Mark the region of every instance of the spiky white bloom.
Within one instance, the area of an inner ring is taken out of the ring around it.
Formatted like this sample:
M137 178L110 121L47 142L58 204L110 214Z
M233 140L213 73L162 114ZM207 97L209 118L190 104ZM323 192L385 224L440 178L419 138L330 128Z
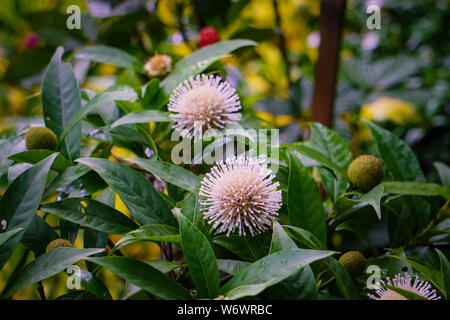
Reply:
M202 180L199 194L204 198L201 203L205 219L216 228L220 225L219 232L227 231L227 236L237 228L239 235L246 235L246 228L252 236L258 234L267 229L271 224L281 206L281 190L277 190L279 182L272 182L274 176L263 158L252 158L240 156L229 158L216 164L208 174Z
M392 281L389 277L386 278L386 282L382 280L379 282L383 285L387 285L405 290L414 293L423 297L429 300L437 300L442 298L436 294L436 292L428 282L424 281L420 281L416 275L413 285L411 283L412 277L407 273L403 276L399 272ZM375 292L377 296L369 294L368 295L371 299L378 300L408 300L407 298L400 294L390 289L379 287Z
M203 74L192 77L177 86L172 94L168 106L168 110L172 112L170 116L175 123L173 128L181 132L183 136L191 137L202 131L209 129L223 129L226 125L238 122L241 118L241 113L238 112L241 108L239 97L234 89L225 81L220 76L207 76Z
M145 63L144 68L150 76L161 76L171 71L171 59L169 56L165 55L156 55L151 58Z

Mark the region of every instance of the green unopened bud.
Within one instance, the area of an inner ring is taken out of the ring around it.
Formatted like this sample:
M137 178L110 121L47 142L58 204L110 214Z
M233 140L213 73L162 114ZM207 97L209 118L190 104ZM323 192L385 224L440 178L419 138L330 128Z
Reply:
M384 174L383 164L380 159L374 156L370 155L361 155L352 161L348 168L348 177L351 183L355 186L361 191L366 192L370 190L377 185L383 180Z
M366 259L363 254L358 251L350 251L345 253L340 257L339 262L348 272L352 277L357 277L363 273L365 269Z
M65 239L55 239L48 244L46 248L46 252L47 252L53 249L61 247L73 247L72 243L69 241Z
M57 137L53 131L45 127L39 127L37 128L32 128L26 133L25 140L26 146L28 150L40 149L44 149L55 150L57 146Z

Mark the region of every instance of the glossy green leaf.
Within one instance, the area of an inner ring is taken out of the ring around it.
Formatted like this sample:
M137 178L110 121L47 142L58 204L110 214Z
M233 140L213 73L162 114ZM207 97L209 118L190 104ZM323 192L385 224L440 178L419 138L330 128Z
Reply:
M323 208L321 195L316 182L307 169L295 155L289 153L289 171L288 194L287 204L290 223L291 225L305 229L309 231L317 237L322 243L326 243L326 236L325 213Z
M316 285L314 275L309 264L300 269L294 274L273 286L269 290L270 296L277 299L315 299L317 295ZM273 227L273 232L270 253L271 254L279 251L298 248L296 244L285 231L278 222L274 222Z
M2 296L5 298L9 297L31 284L48 278L64 270L69 266L74 264L79 261L86 258L90 255L104 251L104 249L80 249L63 247L65 248L56 248L49 251L29 263L19 272L11 283L6 287Z
M423 196L441 196L447 199L450 199L450 188L445 187L437 184L431 183L412 182L406 181L388 181L383 183L384 190L389 193L396 194L408 195Z
M59 201L45 204L41 206L40 210L51 213L71 222L110 234L124 234L138 228L138 225L122 213L102 203L95 200L84 198L70 198Z
M0 234L0 246L9 239L15 234L24 229L21 227L15 229L1 233Z
M125 165L103 159L89 158L77 159L77 161L88 166L98 173L102 178L119 196L139 223L143 225L148 224L164 224L174 226L176 225L176 221L171 211L165 202L154 188L152 184L143 176L134 170Z
M72 117L70 121L65 128L61 135L60 140L65 138L71 129L80 123L81 120L88 114L103 104L117 100L123 100L134 101L137 99L137 95L135 91L130 87L126 87L111 91L107 91L98 94L90 100Z
M136 58L124 51L116 48L107 46L99 45L87 47L79 50L74 53L74 58L82 60L89 60L102 63L106 63L121 67L128 69L133 69L140 66L141 70L140 62Z
M325 258L335 253L331 251L325 251L298 249L291 249L289 250L283 250L267 256L253 263L238 273L220 289L221 293L225 293L237 287L244 285L259 284L267 282L275 279L272 284L278 283L291 275L298 270L298 269L311 263Z
M116 243L116 247L120 248L133 243L138 242L146 241L159 242L181 242L181 238L177 229L171 226L163 225L149 224L151 225L145 225L135 230L128 233L123 237Z
M304 229L296 227L290 225L287 225L283 226L286 232L294 239L299 243L300 247L310 249L318 249L325 248L317 238L310 232Z
M8 159L14 161L18 163L26 163L35 164L55 153L54 151L42 149L40 150L30 150L15 154L9 157ZM53 163L51 169L55 170L60 172L71 166L70 161L60 154L56 152L57 156Z
M92 258L86 259L108 269L120 277L158 297L162 299L177 300L193 299L188 292L183 287L160 271L148 264L140 261L124 257L101 257L99 258Z
M226 297L231 300L236 300L244 297L251 296L256 296L277 281L275 280L277 279L272 279L268 281L263 283L245 285L239 286L237 287L232 289L226 293Z
M161 122L171 122L171 120L168 113L160 111L154 110L145 110L143 111L138 111L130 113L126 115L114 122L111 126L113 128L121 125L138 123Z
M61 59L64 52L63 47L58 47L49 65L44 74L42 82L41 90L44 120L46 126L54 132L61 142L60 147L61 153L70 159L74 159L79 156L81 141L81 124L68 128L70 122L81 109L81 98L78 83L72 70L71 63L63 63ZM63 131L67 132L63 137Z
M450 296L450 263L447 258L439 249L435 249L439 257L440 261L440 270L444 286L443 287L445 295L448 299Z
M333 257L330 257L326 259L327 266L328 265L335 277L336 284L339 290L345 299L354 299L358 300L360 297L358 291L349 274L345 268L341 266L339 262Z
M325 155L314 149L302 143L298 143L289 146L290 152L295 155L295 151L319 163L333 171L341 175L346 178L347 174L345 170L331 160Z
M269 251L270 247L271 239L271 233L267 231L263 233L256 236L247 235L245 236L239 236L235 234L231 234L230 236L218 236L214 237L214 243L219 245L227 249L244 260L246 261L253 262L267 255Z
M190 271L190 274L199 291L199 293L202 297L215 298L218 296L219 286L219 271L217 261L211 244L201 231L194 227L194 225L183 215L179 212L178 218L182 243L183 252Z
M219 270L228 274L234 275L238 273L240 271L245 268L249 265L249 263L244 261L227 259L217 259L218 265Z
M89 272L80 268L80 282L81 286L91 293L103 300L112 300L111 294L103 282Z
M25 171L12 182L0 199L0 221L5 220L7 226L6 231L13 230L19 228L24 228L15 234L0 247L0 268L5 264L13 251L22 238L39 206L44 190L48 172L52 164L56 157L55 153Z
M131 160L140 166L157 177L165 181L175 185L186 190L193 192L198 192L200 186L201 178L190 171L176 165L164 162L139 158L135 158Z
M33 216L33 217L21 240L21 244L33 251L36 255L40 255L44 253L48 244L53 240L60 238L53 228L42 218L37 214Z
M273 224L273 232L271 244L269 253L272 254L276 252L289 249L294 249L298 247L295 243L291 238L284 230L280 224L276 221L274 221Z
M192 54L176 63L173 70L170 75L165 78L161 83L161 86L167 95L172 93L171 92L175 89L177 85L190 76L196 75L204 70L215 61L225 56L231 52L242 47L257 45L256 43L250 40L225 40L202 48L196 51Z
M408 145L394 134L370 122L365 121L377 145L379 153L385 167L392 175L394 180L401 181L408 181L425 182L425 178L416 157Z
M443 186L450 188L450 167L440 162L434 162L433 164L436 169L437 170L441 181Z
M366 202L367 203L373 207L379 219L381 219L381 209L380 207L381 199L383 195L385 189L383 184L379 184L381 185L378 185L370 191L362 196L359 200L358 202L362 203Z

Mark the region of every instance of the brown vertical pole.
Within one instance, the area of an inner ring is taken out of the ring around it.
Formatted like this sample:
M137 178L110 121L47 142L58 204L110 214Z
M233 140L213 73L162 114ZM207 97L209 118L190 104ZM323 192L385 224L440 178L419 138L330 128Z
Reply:
M312 114L311 121L320 122L328 127L332 127L335 89L339 59L339 55L341 38L341 33L345 15L345 0L323 0L321 6L321 11L319 23L320 27L321 42L320 43L318 60L315 71L314 89L313 94L311 108Z

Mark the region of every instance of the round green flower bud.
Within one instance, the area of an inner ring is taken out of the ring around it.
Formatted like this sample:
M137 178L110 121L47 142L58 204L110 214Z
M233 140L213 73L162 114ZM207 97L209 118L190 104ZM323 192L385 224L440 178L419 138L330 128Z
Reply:
M73 247L72 243L69 241L65 239L55 239L48 244L46 248L46 252L47 252L53 249L61 247Z
M370 155L361 155L352 161L348 168L348 177L351 183L355 186L361 191L365 192L370 190L377 185L383 180L384 174L383 164L380 159L374 156Z
M352 277L357 277L363 273L365 269L366 259L363 254L358 251L351 251L344 253L339 259L339 263L345 268Z
M25 137L26 146L28 150L39 149L44 149L55 150L57 146L57 137L53 131L45 127L39 127L37 128L31 128L27 133Z

